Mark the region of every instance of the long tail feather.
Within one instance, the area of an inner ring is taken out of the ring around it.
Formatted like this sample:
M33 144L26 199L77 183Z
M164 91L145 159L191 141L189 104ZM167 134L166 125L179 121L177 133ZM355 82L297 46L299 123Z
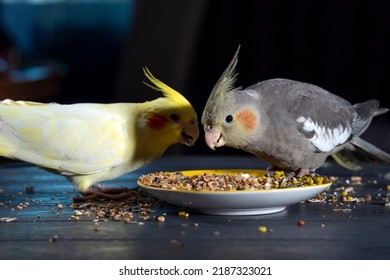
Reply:
M373 117L374 115L374 117L380 115L387 113L390 109L388 108L380 108L374 113Z
M374 145L366 141L359 137L354 137L351 141L352 144L357 147L361 149L371 155L385 162L390 163L390 154L389 154L384 151L380 149Z
M361 170L362 168L361 163L360 165L361 161L356 157L355 152L349 149L344 149L330 156L340 165L347 169L355 171Z

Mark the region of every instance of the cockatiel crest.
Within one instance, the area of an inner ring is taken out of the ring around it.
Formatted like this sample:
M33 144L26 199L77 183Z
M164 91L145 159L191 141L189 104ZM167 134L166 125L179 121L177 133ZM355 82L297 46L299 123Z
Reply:
M144 73L151 83L150 87L163 93L164 97L142 103L116 103L106 104L84 103L65 105L53 103L47 104L34 102L5 100L0 103L0 156L29 162L49 171L66 176L76 185L79 192L85 195L90 194L91 187L103 181L110 180L137 169L159 158L169 146L178 143L190 146L194 144L199 135L199 131L196 112L186 98L153 76L148 69L144 67Z
M239 46L232 60L215 85L205 106L205 110L203 112L202 119L202 123L206 123L211 120L215 119L214 116L222 112L219 112L220 106L217 104L222 104L226 98L232 98L232 95L241 88L234 88L234 84L236 81L237 74L235 70L238 62L238 57L240 46Z
M207 143L215 143L208 146L212 149L225 145L236 148L241 148L247 145L248 134L257 133L254 129L259 119L258 112L254 106L252 99L259 99L260 97L256 92L250 91L241 91L242 87L233 87L237 77L236 68L238 62L239 46L232 60L217 82L212 91L203 111L202 118L202 123L206 132L205 136ZM217 134L207 133L207 131L211 131L215 126L224 128ZM234 142L229 141L234 138ZM236 102L239 98L240 102Z
M214 115L216 107L215 104L219 104L221 102L231 93L234 93L241 88L234 88L234 84L236 81L237 74L235 70L238 62L238 56L240 48L239 46L232 60L215 85L205 106L210 110L205 110L202 119L210 117L208 115Z
M194 109L188 100L181 94L153 76L147 68L144 68L144 75L148 78L152 85L146 82L144 84L157 91L163 93L164 97L157 99L152 102L146 102L145 107L149 109L143 111L145 117L139 118L139 124L143 125L145 121L149 127L153 127L157 128L168 122L169 118L174 119L179 118L177 121L180 121L180 118L189 119L191 119L193 124L197 123L196 113ZM188 143L182 143L185 144L192 145L190 137L188 139ZM176 114L175 110L180 114L181 115ZM187 136L184 134L183 139ZM170 116L168 119L166 116Z
M260 82L244 89L233 87L237 76L235 70L238 60L239 47L230 63L215 85L204 108L201 121L204 128L206 144L212 149L223 146L227 146L244 150L270 163L270 170L278 170L291 171L296 175L301 176L320 167L325 161L328 156L333 156L337 162L345 167L355 170L359 168L356 160L351 157L351 151L359 149L379 159L390 162L390 155L359 137L368 127L373 117L387 112L388 108L379 108L378 100L370 100L359 104L351 105L348 101L317 86L311 84L285 79L271 79Z
M147 78L154 84L152 86L146 82L143 82L154 90L162 92L166 99L159 105L162 110L165 107L166 110L171 110L176 107L183 111L188 111L189 114L196 114L192 106L188 100L184 96L161 81L155 78L147 68L144 68L144 73Z

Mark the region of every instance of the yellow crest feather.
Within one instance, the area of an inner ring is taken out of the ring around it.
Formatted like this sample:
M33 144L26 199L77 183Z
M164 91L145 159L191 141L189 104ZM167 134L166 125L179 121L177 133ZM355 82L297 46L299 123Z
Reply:
M154 77L148 69L149 68L145 67L143 69L145 75L149 80L152 84L152 85L145 82L143 83L145 84L154 90L162 92L164 96L171 100L180 105L188 105L189 101L183 96L178 92L167 85L158 79Z

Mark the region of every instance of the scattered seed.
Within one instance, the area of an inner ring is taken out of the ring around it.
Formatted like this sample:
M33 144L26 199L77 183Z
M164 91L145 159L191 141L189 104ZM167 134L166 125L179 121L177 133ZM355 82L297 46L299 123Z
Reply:
M179 211L178 214L178 216L183 216L187 217L190 215L184 211Z
M81 211L77 210L75 210L74 213L75 216L82 216L83 214Z
M267 227L265 226L259 226L258 229L259 232L263 233L267 232Z
M156 220L159 222L164 222L165 221L165 217L163 216L158 216Z
M323 192L312 198L309 198L308 201L312 203L320 203L325 202L327 197L326 196L324 192Z
M15 221L18 219L15 217L2 217L4 218L0 218L0 222L6 222L6 223Z

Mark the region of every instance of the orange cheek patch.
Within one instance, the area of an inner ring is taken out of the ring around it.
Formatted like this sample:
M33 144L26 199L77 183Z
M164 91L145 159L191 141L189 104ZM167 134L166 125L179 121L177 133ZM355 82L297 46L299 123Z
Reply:
M163 116L156 114L152 114L148 119L148 126L153 129L160 129L164 127L167 121L167 118Z
M255 128L256 121L256 117L254 113L250 109L246 109L246 110L240 112L236 117L246 130L253 130L254 126Z

